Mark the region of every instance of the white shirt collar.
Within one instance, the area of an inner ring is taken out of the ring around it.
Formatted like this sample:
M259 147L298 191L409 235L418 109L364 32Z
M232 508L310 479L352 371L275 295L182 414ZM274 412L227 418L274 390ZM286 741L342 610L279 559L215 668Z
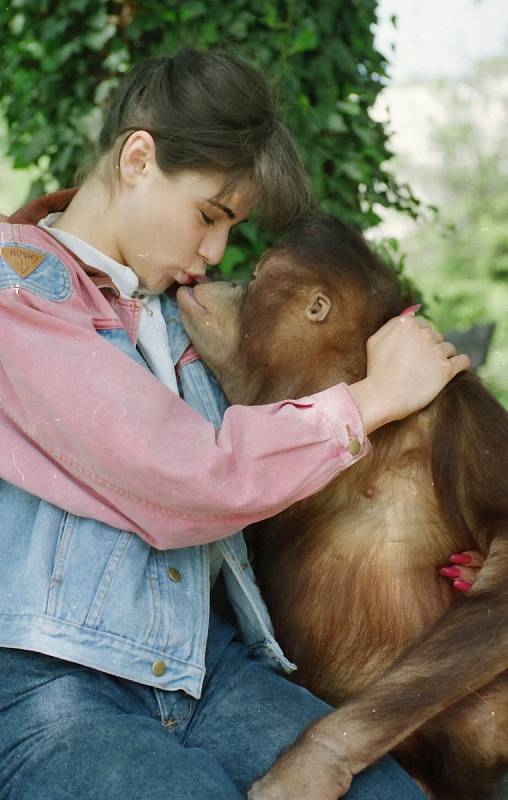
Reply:
M96 267L110 276L122 297L132 297L134 293L139 291L139 279L136 273L129 267L121 264L73 234L51 226L61 217L62 211L45 216L38 224L42 228L48 230L54 237L65 245L88 265Z

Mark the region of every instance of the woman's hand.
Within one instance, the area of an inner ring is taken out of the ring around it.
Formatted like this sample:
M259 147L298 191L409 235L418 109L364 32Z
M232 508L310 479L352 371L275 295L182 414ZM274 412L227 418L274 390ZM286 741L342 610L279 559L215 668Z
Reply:
M448 342L424 320L415 318L414 313L404 313L386 322L367 342L367 378L348 387L359 406L367 433L391 421L402 419L428 405L457 373L468 368L470 364L470 358L463 354L457 356L454 345Z
M451 580L455 589L462 592L468 592L476 580L485 560L481 554L477 551L463 551L465 552L453 554L449 559L449 565L442 567L439 571L442 576Z

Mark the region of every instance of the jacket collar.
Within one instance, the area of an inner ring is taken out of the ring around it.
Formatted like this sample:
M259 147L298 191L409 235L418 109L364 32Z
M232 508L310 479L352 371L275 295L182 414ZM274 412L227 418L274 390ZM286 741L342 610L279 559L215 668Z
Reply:
M40 220L51 213L60 212L65 210L76 193L78 189L72 188L51 193L35 199L28 203L20 209L13 213L8 219L9 223L16 224L20 224L37 225Z
M39 221L51 213L64 211L76 193L77 188L72 188L54 192L33 200L8 217L8 222L14 224L37 225ZM85 263L65 245L58 241L59 246L66 250L81 267L99 289L112 291L115 295L119 295L119 291L107 274L93 266ZM44 232L51 236L49 230Z

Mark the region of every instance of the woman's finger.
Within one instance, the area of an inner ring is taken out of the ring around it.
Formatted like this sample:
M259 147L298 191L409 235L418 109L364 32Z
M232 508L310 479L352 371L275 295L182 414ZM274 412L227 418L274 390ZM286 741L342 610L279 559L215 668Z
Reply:
M483 556L477 551L463 551L463 552L452 554L449 559L449 565L439 570L441 576L451 580L455 589L461 592L468 592L472 587L477 579L485 560Z
M466 581L471 584L473 584L477 578L479 570L471 567L462 567L453 565L453 566L440 568L440 574L444 577L454 580L461 580Z
M445 341L439 342L439 347L441 351L446 358L450 358L457 354L456 348L451 342Z
M447 359L452 369L452 375L454 376L460 372L469 369L471 365L470 357L464 354L460 354Z
M449 560L451 564L462 565L472 567L482 567L484 563L485 559L480 553L479 551L464 551L459 553L455 553L450 556Z
M472 587L471 583L461 579L457 579L453 581L453 587L458 591L466 593L469 592Z
M423 318L416 317L415 321L419 327L423 329L427 329L434 340L439 343L443 342L444 338L442 334L437 331L428 321Z

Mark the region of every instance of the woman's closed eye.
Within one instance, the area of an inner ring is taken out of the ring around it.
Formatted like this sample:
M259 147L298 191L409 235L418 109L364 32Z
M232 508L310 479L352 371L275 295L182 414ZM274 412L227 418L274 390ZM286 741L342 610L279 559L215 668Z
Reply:
M214 219L213 219L204 212L200 211L202 218L206 225L214 225L215 221Z

